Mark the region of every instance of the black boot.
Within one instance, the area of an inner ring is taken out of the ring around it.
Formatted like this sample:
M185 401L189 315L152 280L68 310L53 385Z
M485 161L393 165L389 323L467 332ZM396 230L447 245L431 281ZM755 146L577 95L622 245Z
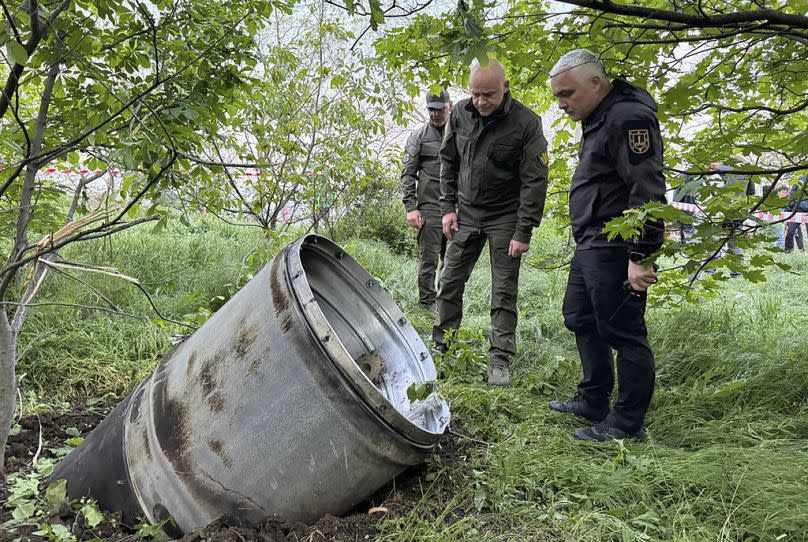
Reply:
M549 408L555 411L565 413L571 413L595 422L599 422L605 419L609 412L609 407L598 409L593 407L577 392L572 398L565 402L557 401L559 400L550 401Z
M645 441L646 435L643 427L634 432L628 432L620 429L609 422L605 420L594 426L579 429L575 431L575 438L582 440L596 442L606 442L612 440L624 440L626 439L640 441Z

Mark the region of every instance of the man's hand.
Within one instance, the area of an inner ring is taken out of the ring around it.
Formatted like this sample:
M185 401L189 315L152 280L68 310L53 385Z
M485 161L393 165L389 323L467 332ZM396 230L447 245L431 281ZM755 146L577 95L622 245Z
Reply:
M422 222L421 216L419 210L408 211L406 217L407 221L410 226L416 229L420 229Z
M650 264L646 267L645 265L636 263L629 261L628 266L628 279L632 289L638 292L644 292L653 284L657 282L657 273Z
M453 232L459 231L459 226L457 217L457 213L449 213L442 216L442 228L444 234L448 240L452 240Z
M529 243L523 243L515 240L511 240L509 246L508 255L512 257L518 257L525 253L529 250Z

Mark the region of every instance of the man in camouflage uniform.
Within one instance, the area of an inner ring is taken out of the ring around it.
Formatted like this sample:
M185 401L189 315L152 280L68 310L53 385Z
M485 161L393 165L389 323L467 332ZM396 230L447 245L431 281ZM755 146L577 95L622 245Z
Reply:
M412 133L406 143L401 180L403 200L407 213L407 223L418 230L419 261L418 282L420 303L431 310L435 311L435 297L436 269L439 259L443 263L447 240L442 231L441 217L439 204L440 188L440 164L438 156L444 133L444 128L451 112L452 106L448 92L444 90L438 96L426 91L426 104L431 119Z
M576 249L571 265L563 309L565 324L575 335L583 371L583 377L574 396L567 401L551 401L549 407L556 411L575 414L598 423L575 431L576 438L591 441L607 441L613 439L645 439L644 420L653 393L655 377L654 357L648 341L645 321L646 291L656 280L656 271L648 259L663 243L664 225L661 220L649 220L636 240L625 240L618 236L610 240L602 230L608 221L648 202L666 203L663 169L663 144L656 114L657 106L648 92L618 79L610 82L597 55L581 48L563 55L551 71L551 87L561 109L575 121L582 121L579 162L573 175L569 196L570 214ZM617 351L618 395L610 409L610 396L615 383L613 349Z
M437 297L437 316L433 329L433 339L440 350L445 351L444 333L456 328L461 324L464 287L484 246L488 242L491 267L491 322L488 385L505 386L510 384L509 365L516 353L515 334L517 323L517 293L521 255L528 250L533 228L538 227L542 216L547 186L547 147L539 117L511 96L504 68L493 58L486 66L474 65L469 82L470 98L458 102L451 115L441 149L441 208L444 235L450 239Z

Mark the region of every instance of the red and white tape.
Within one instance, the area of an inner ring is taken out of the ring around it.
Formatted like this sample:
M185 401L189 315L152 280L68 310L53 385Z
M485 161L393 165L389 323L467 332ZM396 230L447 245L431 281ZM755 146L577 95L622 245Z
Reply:
M74 173L86 174L89 173L96 174L100 174L104 172L103 170L90 170L86 168L82 168L74 170L69 168L67 169L47 168L41 171L46 174L65 173L65 174ZM105 172L115 175L119 175L123 173L118 170L114 170Z
M64 173L65 174L75 173L86 174L90 173L95 174L99 174L103 172L103 170L90 170L86 168L74 169L67 169L47 168L41 171L46 174ZM241 173L246 176L250 176L254 177L261 176L261 172L252 172L249 171ZM117 170L111 170L106 172L115 175L119 175L124 172Z
M771 222L775 221L808 224L808 213L795 213L789 212L779 213L757 212L753 215L762 220ZM671 202L670 205L676 208L693 213L697 216L704 216L703 212L699 206L694 204L675 202Z
M757 212L753 215L762 220L771 222L776 221L796 223L808 224L808 213L793 213L789 212L781 213ZM89 173L98 174L102 173L102 170L90 170L86 168L81 168L76 170L70 169L47 168L42 171L46 174L62 173L66 174L73 173L87 174ZM676 208L693 213L697 216L704 216L703 212L699 206L695 204L676 202L671 202L670 205ZM261 172L249 172L242 172L246 176L260 176ZM120 175L123 171L115 170L107 172L114 175ZM284 207L283 212L287 211Z

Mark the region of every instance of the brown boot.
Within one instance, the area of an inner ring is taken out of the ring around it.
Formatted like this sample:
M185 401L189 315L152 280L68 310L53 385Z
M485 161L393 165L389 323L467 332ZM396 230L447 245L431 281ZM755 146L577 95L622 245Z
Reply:
M494 361L490 363L489 368L487 385L493 387L508 387L510 383L509 369L506 363Z

